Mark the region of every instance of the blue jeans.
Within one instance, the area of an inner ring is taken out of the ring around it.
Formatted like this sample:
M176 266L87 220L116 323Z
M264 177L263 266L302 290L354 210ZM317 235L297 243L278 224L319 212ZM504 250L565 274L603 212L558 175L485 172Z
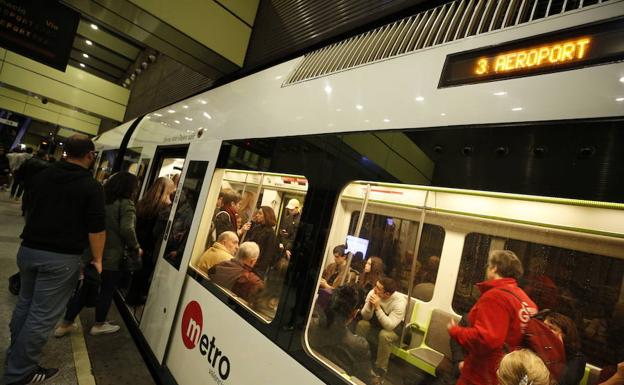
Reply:
M78 279L80 263L80 255L63 254L29 248L21 246L18 252L17 261L21 277L21 287L18 302L15 307L10 325L11 337L11 343L7 353L7 369L3 380L8 384L22 380L29 376L37 367L43 347L47 341L50 333L62 314Z

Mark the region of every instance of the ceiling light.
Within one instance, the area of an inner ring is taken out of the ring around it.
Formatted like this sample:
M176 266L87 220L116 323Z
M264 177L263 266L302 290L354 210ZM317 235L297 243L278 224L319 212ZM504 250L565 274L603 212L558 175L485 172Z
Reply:
M180 124L180 121L179 120L175 120L174 121L176 124Z
M204 112L203 115L204 116L209 119L212 119L212 116L206 112Z
M503 96L507 94L508 93L504 91L501 91L493 93L493 95L498 96Z
M619 97L615 99L617 102L621 102L624 101L624 97Z
M98 26L94 24L92 24L90 25L93 30L98 30Z
M337 108L336 111L336 112L340 112L343 110L341 108Z
M358 105L355 106L356 109L361 110L364 108L363 106L358 104Z
M162 114L158 113L154 113L153 115L158 117L162 117Z
M202 104L204 104L204 105L208 103L204 100L203 100L198 101Z
M81 55L85 58L89 58L89 55L85 53L84 53Z
M182 108L187 109L188 109L188 105L183 105Z
M371 120L367 119L363 121L366 123L369 123L370 121Z
M439 114L442 116L446 116L446 113L442 112L444 113Z
M327 95L330 95L332 92L332 87L328 85L324 87L324 90Z
M85 68L86 67L85 64L81 63L79 63L80 67Z
M623 83L624 83L624 76L622 77L620 77L619 81Z
M424 101L424 97L420 96L419 96L415 98L415 101L420 102Z
M86 38L85 43L90 46L93 45L92 41L91 41L87 39Z
M174 113L177 111L170 109L166 111L169 113Z
M512 108L512 111L521 111L524 109L521 107L516 107Z
M190 121L194 120L193 119L189 117L185 117L185 120Z
M387 123L391 121L387 118L384 118L383 121Z
M276 76L275 79L275 80L279 80L283 78L282 77L280 74L280 76Z

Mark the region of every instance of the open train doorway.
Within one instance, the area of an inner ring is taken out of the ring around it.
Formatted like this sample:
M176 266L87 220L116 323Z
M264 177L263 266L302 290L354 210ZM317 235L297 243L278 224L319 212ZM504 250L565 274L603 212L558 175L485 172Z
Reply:
M141 247L144 252L142 260L143 266L141 270L128 274L120 289L121 294L129 310L137 324L141 322L146 301L150 289L154 271L169 216L187 156L188 145L181 146L161 146L157 147L152 159L151 166L147 183L143 183L140 201L137 205L137 233ZM141 200L149 200L154 199L166 202L160 205L142 204ZM149 154L141 154L141 160L149 161ZM161 190L160 194L150 194L150 189ZM168 194L167 197L157 195Z

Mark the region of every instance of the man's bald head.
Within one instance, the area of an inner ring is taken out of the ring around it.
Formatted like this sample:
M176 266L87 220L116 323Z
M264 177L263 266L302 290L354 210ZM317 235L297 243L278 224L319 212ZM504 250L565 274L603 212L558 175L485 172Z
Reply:
M239 247L239 239L236 233L229 231L225 231L220 234L217 239L217 242L225 247L231 255L235 255L238 251Z

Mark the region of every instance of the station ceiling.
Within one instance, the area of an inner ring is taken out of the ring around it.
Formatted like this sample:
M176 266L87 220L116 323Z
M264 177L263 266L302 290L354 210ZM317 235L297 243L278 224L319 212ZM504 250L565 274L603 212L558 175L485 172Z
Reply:
M83 18L80 22L74 40L70 56L69 64L104 79L117 84L122 84L125 79L134 69L133 67L144 47L107 29L106 27Z

